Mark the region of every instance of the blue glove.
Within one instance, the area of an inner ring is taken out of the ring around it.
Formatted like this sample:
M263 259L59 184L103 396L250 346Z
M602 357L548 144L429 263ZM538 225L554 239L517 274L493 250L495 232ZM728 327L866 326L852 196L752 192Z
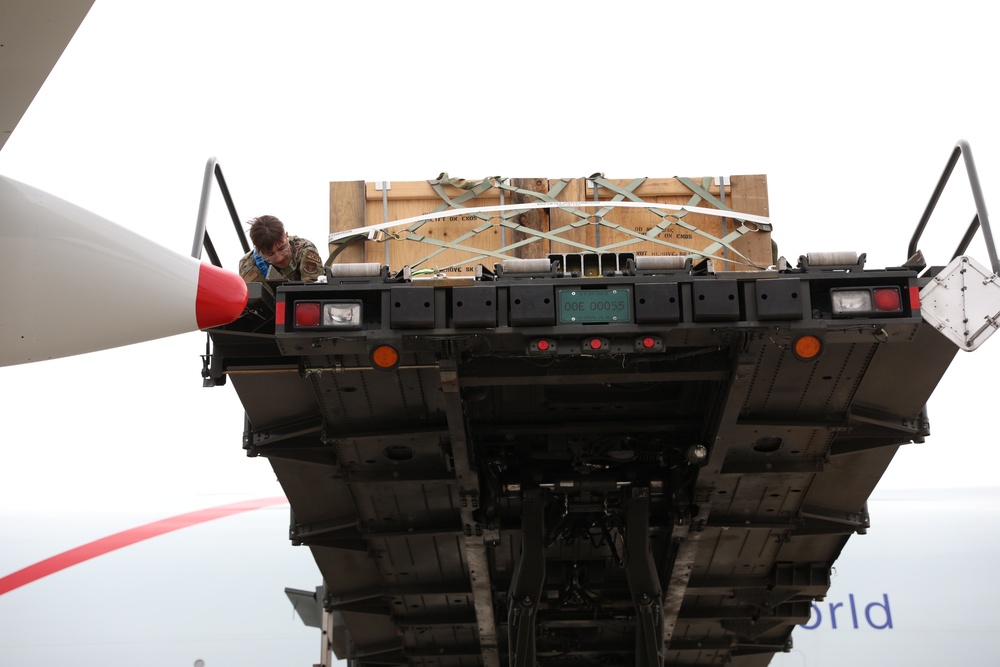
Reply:
M260 254L258 254L256 250L254 250L253 257L257 267L262 274L266 276L268 271L269 265Z

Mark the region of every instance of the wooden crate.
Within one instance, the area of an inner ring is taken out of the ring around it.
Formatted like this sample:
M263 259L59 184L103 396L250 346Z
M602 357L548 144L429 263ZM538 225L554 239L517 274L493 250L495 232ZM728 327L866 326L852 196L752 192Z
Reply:
M604 179L601 175L570 179L522 178L463 181L442 176L426 181L381 183L356 181L330 183L330 253L336 253L335 262L376 262L398 269L407 264L413 269L457 275L471 273L480 262L489 268L506 258L542 258L549 254L604 253L630 252L636 255L687 255L714 257L716 270L752 270L773 265L769 225L766 176L732 176L722 188L711 178ZM399 221L408 222L376 231L373 227ZM368 228L364 234L342 235L348 231ZM680 210L679 206L716 211ZM438 218L419 219L437 211Z

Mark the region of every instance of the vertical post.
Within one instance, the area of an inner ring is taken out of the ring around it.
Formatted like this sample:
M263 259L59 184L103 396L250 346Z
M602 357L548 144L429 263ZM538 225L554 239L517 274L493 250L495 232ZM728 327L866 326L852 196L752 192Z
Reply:
M389 223L388 204L388 190L391 187L387 181L381 181L382 201L383 223ZM390 247L387 240L383 235L383 239L385 243L384 252L384 262L385 266L391 267Z
M366 226L366 181L330 182L330 232L340 232ZM366 244L352 240L349 238L341 239L340 243L350 243L350 247L340 248L339 244L328 244L328 251L331 255L337 253L337 261L349 263L362 263L366 261Z
M661 667L663 660L662 603L663 592L656 571L649 543L649 517L650 507L649 488L632 488L632 496L626 500L626 575L636 612L636 667Z
M474 611L476 616L479 644L483 667L499 667L499 658L489 561L485 536L476 514L480 501L479 475L474 460L470 455L470 444L466 430L464 407L462 403L457 365L453 359L441 359L439 363L442 393L444 397L458 497L457 502L462 523L468 530L463 532L462 542L472 590Z
M542 178L510 178L510 185L515 189L512 195L512 204L533 203L540 200L522 192L529 190L545 194L549 188L549 180ZM517 220L522 227L545 232L550 231L551 227L548 211L544 209L528 209L518 215ZM519 258L544 259L548 253L550 244L548 240L540 237L535 237L536 241L530 244L513 249L510 254ZM529 238L529 234L518 232L512 232L511 243L517 242Z
M334 630L334 623L333 612L329 611L324 607L321 607L321 640L320 661L318 667L333 667L334 656L333 655L333 643L332 639ZM349 658L348 663L352 662Z
M595 247L600 248L601 246L601 225L599 220L595 226L595 239L596 237ZM595 204L599 203L599 186L595 180L593 183L593 196ZM593 212L596 214L597 210L596 205Z
M539 600L543 589L545 574L544 539L544 491L535 489L522 491L522 545L521 554L512 579L508 597L508 623L510 667L535 667L535 624Z
M992 271L996 274L1000 274L1000 261L998 257L992 232L989 222L985 201L979 179L977 169L972 156L971 148L967 141L961 140L957 145L962 151L977 213L986 244L988 255L990 259Z
M197 216L195 233L193 241L191 256L196 259L200 259L204 242L211 185L216 162L216 157L210 157L207 162L203 179L203 184L200 198L198 216Z
M716 181L719 186L720 200L724 207L726 204L726 197L725 192L726 178L723 176L716 177ZM724 239L728 236L727 219L724 215L721 219L721 231L720 238ZM729 251L727 247L723 246L723 260L729 260ZM723 262L725 270L730 270L728 261Z

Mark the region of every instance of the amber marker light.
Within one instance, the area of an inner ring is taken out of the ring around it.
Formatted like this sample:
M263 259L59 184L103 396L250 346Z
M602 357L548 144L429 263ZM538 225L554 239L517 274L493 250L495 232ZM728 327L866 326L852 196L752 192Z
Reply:
M793 352L796 358L805 361L811 360L817 358L821 353L823 349L823 343L816 335L807 334L795 339L793 346Z
M387 344L383 344L373 348L370 354L370 361L373 368L380 370L390 371L397 368L400 360L399 353L395 348Z

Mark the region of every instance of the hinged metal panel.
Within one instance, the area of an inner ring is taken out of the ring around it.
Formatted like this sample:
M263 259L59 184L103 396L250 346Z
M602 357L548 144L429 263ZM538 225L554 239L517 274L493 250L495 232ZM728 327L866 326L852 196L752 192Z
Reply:
M997 330L1000 317L1000 284L997 276L968 256L961 256L956 258L920 291L921 312L925 320L965 351L975 350Z

